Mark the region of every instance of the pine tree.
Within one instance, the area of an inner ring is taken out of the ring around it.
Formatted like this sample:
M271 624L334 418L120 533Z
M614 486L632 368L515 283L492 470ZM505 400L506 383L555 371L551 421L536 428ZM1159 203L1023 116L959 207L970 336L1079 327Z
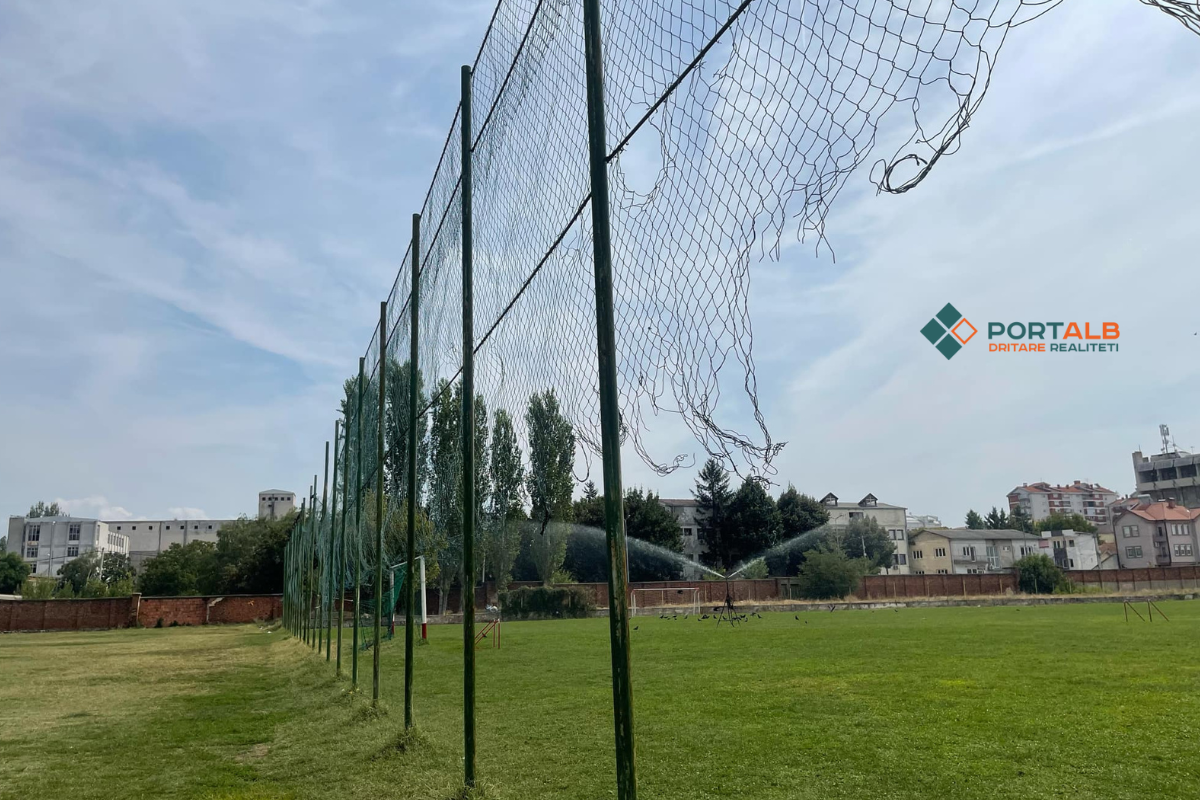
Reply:
M713 458L709 458L698 474L692 494L697 503L697 511L700 541L707 543L720 541L726 521L727 513L733 494L729 487L728 475L719 462ZM710 544L704 559L709 565L720 565L719 557Z
M979 530L986 528L985 520L973 509L968 511L965 520L965 524L968 529Z

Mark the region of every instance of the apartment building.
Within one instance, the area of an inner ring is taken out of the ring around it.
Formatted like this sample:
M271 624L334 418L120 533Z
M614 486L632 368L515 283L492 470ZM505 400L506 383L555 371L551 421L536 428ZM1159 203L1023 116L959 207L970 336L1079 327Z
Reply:
M1080 514L1089 522L1099 527L1109 524L1108 506L1119 497L1118 493L1099 485L1076 480L1070 485L1056 486L1043 482L1027 484L1017 487L1007 495L1010 513L1020 506L1035 523L1054 514Z
M1167 452L1146 456L1139 451L1132 452L1132 459L1137 492L1146 494L1156 501L1165 501L1173 499L1179 504L1191 508L1200 508L1200 455L1173 448Z
M692 498L683 499L665 498L660 498L660 503L669 510L681 527L684 556L694 562L699 562L703 554L707 552L707 547L700 535L701 513L696 500Z
M830 493L820 500L828 512L830 525L847 525L851 520L861 518L872 519L884 529L895 546L894 565L886 571L891 574L910 574L909 547L907 521L907 508L879 502L875 496L869 493L856 503L842 503L836 495Z
M36 576L55 576L64 564L90 552L129 554L129 538L112 530L105 522L68 516L30 518L16 516L8 518L7 551L19 554L29 565Z
M1014 563L1024 556L1040 553L1049 555L1052 549L1051 541L1022 531L956 528L952 529L923 529L909 535L908 547L912 572L916 574L977 574L1003 572L1011 569Z
M1098 534L1068 530L1060 531L1043 531L1038 538L1050 541L1050 555L1061 570L1086 570L1099 569L1101 564L1101 552Z
M296 497L294 493L283 490L271 489L258 493L258 518L274 520L285 516L296 508Z
M1164 567L1195 564L1200 545L1196 535L1200 525L1200 509L1189 509L1171 500L1140 504L1125 510L1114 521L1117 566L1124 568Z
M922 515L906 514L906 526L908 531L914 531L923 528L938 528L945 527L938 516L934 515Z

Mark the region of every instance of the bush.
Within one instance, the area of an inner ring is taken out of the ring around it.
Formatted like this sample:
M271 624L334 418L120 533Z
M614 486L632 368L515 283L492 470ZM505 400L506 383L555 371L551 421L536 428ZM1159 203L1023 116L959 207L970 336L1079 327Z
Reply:
M1049 594L1061 590L1069 591L1070 584L1065 578L1062 571L1049 556L1041 554L1034 554L1022 558L1014 563L1014 568L1017 573L1018 586L1021 592L1029 594Z
M521 587L517 589L500 593L500 603L505 618L585 618L594 607L590 592L578 586L542 587Z
M29 565L22 559L18 553L12 552L0 554L0 594L11 594L23 584L31 573Z
M30 600L52 599L56 585L56 581L51 579L28 577L22 585L20 593L23 599Z
M809 551L804 554L804 561L799 572L801 596L811 599L828 599L845 597L853 592L861 579L867 573L867 563L862 559L851 559L838 549L834 551Z

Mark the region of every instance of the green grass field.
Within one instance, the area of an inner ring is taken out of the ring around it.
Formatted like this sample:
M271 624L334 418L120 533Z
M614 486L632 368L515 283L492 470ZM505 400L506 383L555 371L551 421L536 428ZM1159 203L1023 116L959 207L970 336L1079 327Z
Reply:
M638 618L633 636L639 783L644 798L1051 798L1194 798L1200 796L1200 602L1162 603L1171 622L1125 623L1120 604L847 612L767 615L734 631L705 622ZM399 638L382 649L385 715L369 714L370 657L362 659L362 694L353 697L322 658L282 632L239 627L0 636L0 799L59 798L448 798L461 794L461 628L430 627L431 644L418 650L416 672L417 739L400 750L403 644ZM597 620L507 623L503 650L478 650L480 795L489 798L614 797L607 621Z

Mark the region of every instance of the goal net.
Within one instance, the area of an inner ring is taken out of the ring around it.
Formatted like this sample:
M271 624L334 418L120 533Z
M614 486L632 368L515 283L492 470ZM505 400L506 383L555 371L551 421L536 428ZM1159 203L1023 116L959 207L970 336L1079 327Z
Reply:
M631 591L631 608L633 615L664 609L669 610L673 613L699 614L700 610L699 587L665 587L663 588L636 588Z

